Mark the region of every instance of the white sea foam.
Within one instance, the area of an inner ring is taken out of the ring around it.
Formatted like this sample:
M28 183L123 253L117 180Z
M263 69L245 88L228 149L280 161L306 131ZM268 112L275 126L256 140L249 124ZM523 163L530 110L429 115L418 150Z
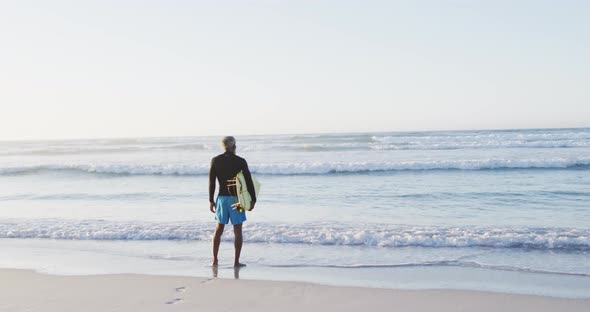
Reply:
M246 241L256 243L368 246L389 247L389 248L415 246L420 247L466 247L517 248L580 251L590 250L590 229L558 228L464 227L430 227L392 226L380 224L307 224L300 225L252 223L247 225ZM9 220L0 222L0 238L38 238L80 240L209 240L213 230L210 223L179 222L161 223L96 221L98 220L75 221L55 220Z
M553 157L551 158L510 159L483 159L400 161L378 162L300 162L278 163L254 163L250 164L251 171L258 174L281 175L348 173L388 171L429 170L479 170L502 169L521 169L542 168L547 169L585 167L590 165L590 157ZM55 171L76 171L90 173L140 175L204 175L208 173L209 163L191 164L181 164L175 163L167 164L93 163L58 163L56 164L49 164L18 166L9 166L0 167L0 175L19 174L36 172L44 170Z

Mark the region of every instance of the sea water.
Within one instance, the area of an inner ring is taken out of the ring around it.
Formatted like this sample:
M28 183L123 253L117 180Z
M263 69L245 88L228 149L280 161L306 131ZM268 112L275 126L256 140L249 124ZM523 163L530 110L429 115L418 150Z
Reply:
M242 260L249 266L234 273L231 228L224 233L219 271L210 270L210 239L216 222L208 208L207 175L211 158L222 152L219 137L189 137L0 142L0 267L25 268L60 274L138 273L191 275L305 281L337 285L398 288L452 288L503 291L570 297L590 297L590 129L536 129L528 130L498 130L237 136L238 154L247 159L250 169L263 185L259 201L244 226L245 243Z

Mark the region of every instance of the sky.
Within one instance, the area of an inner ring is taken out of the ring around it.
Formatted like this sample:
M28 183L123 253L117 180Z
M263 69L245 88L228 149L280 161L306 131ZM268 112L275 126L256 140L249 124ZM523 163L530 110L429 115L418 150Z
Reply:
M154 1L144 0L56 1L2 0L0 4L0 140L167 136L233 135L293 133L576 127L590 127L590 1L465 0L363 1L283 1L279 0L241 1Z

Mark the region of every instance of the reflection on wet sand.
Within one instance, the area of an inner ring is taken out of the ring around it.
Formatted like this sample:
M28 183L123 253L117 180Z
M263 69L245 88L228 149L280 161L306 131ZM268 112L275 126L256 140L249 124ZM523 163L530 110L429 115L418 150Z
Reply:
M212 277L214 278L218 278L219 272L219 267L217 266L213 266L211 267L212 271ZM234 267L233 270L235 279L240 279L240 270L243 268L241 267Z

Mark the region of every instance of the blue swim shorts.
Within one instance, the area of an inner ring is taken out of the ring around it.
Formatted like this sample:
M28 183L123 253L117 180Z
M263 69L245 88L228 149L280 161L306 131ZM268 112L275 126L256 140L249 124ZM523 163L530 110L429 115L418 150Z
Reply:
M218 196L215 205L216 209L215 216L216 221L221 224L228 224L229 220L234 225L242 224L246 219L246 215L244 210L240 212L232 206L234 204L238 202L238 198L234 196Z

